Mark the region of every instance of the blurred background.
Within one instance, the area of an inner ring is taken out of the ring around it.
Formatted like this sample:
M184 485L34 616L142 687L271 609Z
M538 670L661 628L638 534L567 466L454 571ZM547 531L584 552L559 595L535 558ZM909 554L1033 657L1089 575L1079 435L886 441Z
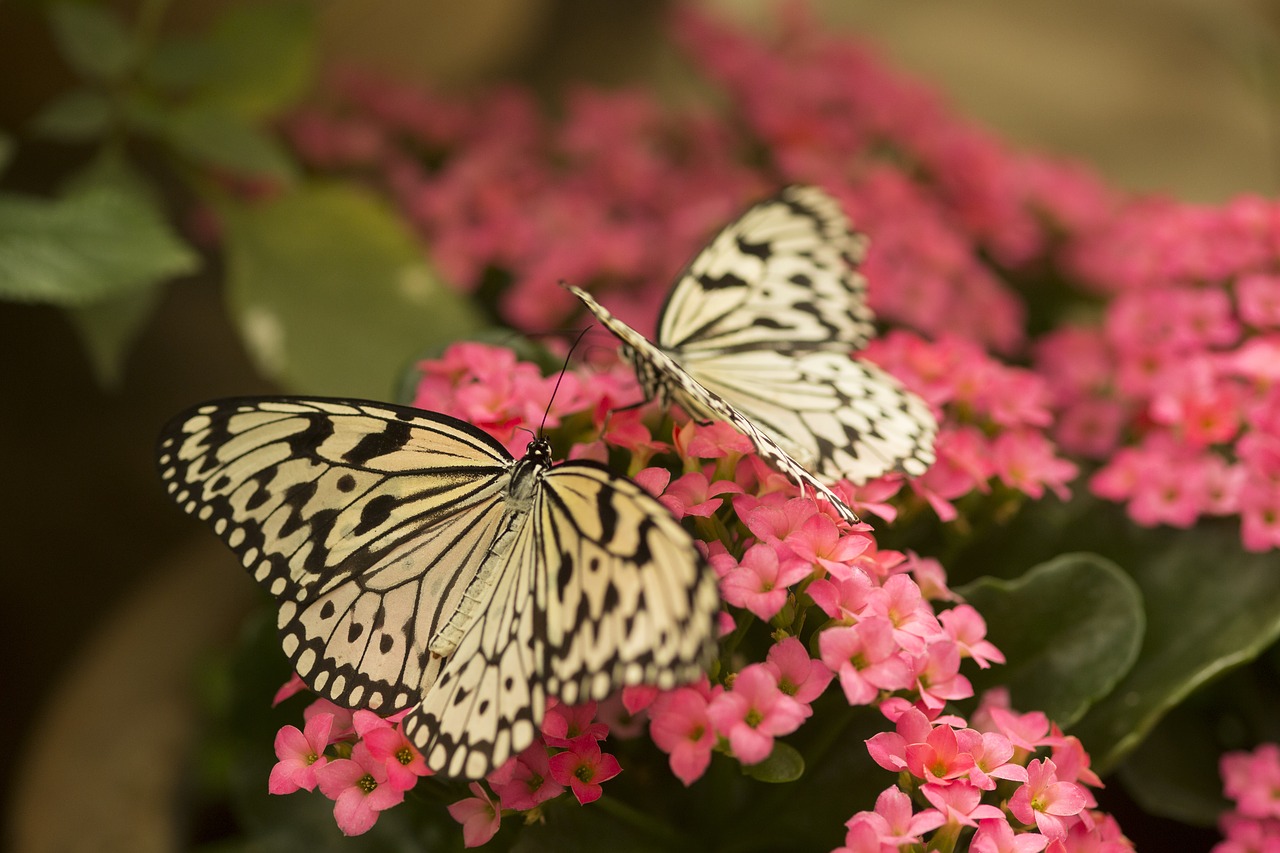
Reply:
M252 586L212 537L174 509L161 493L152 462L154 437L169 415L200 399L272 390L253 368L224 310L216 266L167 288L109 388L100 382L66 313L48 306L0 301L0 444L4 457L0 509L5 544L0 569L8 595L0 640L8 651L2 727L19 751L57 749L95 764L108 763L144 796L173 780L134 749L134 735L182 746L182 686L192 661L236 631L235 615L253 599ZM863 35L895 64L941 90L961 112L993 129L1011 144L1081 158L1119 187L1214 203L1243 192L1275 194L1277 178L1276 76L1280 5L1268 0L1048 0L890 3L876 0L819 0L814 7L830 27ZM330 0L316 3L320 63L347 62L447 87L507 79L529 82L546 91L575 79L613 86L672 74L671 48L663 42L661 19L670 2L597 3L592 0L471 0L467 2ZM75 79L51 39L44 3L0 2L0 128L19 148L1 184L6 190L47 193L85 152L74 144L27 146L29 121ZM168 8L158 25L166 31L199 32L228 2L185 0ZM701 5L744 24L765 26L772 3L756 0L705 0ZM163 849L163 830L139 825L116 840L119 849ZM10 762L4 783L6 804L23 792L27 764ZM197 609L165 609L167 601L199 602ZM156 4L118 4L128 16ZM68 731L106 741L68 743ZM65 814L60 803L44 802L51 814ZM79 723L67 723L68 707L79 713Z

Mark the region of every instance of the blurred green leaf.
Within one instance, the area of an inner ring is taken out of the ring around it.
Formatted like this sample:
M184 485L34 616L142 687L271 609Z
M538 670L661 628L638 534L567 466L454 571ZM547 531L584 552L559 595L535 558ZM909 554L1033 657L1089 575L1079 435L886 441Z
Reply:
M249 120L224 107L208 103L195 103L162 116L165 136L179 152L202 165L226 171L242 177L264 178L284 182L292 181L295 173L293 162L282 146L273 138L253 125Z
M60 53L75 70L88 78L110 82L120 79L128 70L133 57L134 45L126 26L113 9L97 3L57 2L49 7L49 21Z
M112 108L109 99L99 91L81 88L67 92L53 100L36 115L31 124L32 131L42 136L66 142L82 141L104 135L110 121Z
M804 758L796 749L781 741L776 741L769 757L756 764L743 766L743 773L760 781L771 783L784 783L797 781L803 774L805 766Z
M169 36L158 40L145 57L140 71L142 79L148 86L169 94L185 94L207 82L213 74L219 59L219 52L207 38L190 36Z
M247 346L263 373L297 392L368 396L385 399L396 391L395 382L409 359L430 343L466 338L482 326L468 300L444 287L424 261L420 247L398 218L370 193L342 185L306 185L270 202L251 206L227 205L222 210L227 236L228 300Z
M258 118L266 117L295 102L305 91L311 79L315 58L315 30L313 4L295 2L272 2L233 5L214 25L208 41L211 62L202 81L202 97L245 117Z
M0 298L69 306L82 306L123 295L171 277L196 270L199 257L173 233L158 207L146 196L111 184L80 186L59 198L47 199L10 194L0 195Z
M1129 673L1109 696L1094 706L1071 732L1079 736L1092 755L1095 767L1105 772L1142 741L1164 714L1202 685L1258 655L1280 636L1280 573L1274 553L1248 554L1242 550L1236 524L1202 524L1189 531L1143 531L1146 549L1129 564L1146 604L1147 630L1140 656Z
M163 288L156 286L145 287L87 305L70 308L70 317L78 332L88 354L99 384L108 388L117 386L122 376L127 353L158 304Z
M969 674L977 692L1000 684L1009 688L1014 708L1042 710L1064 728L1078 720L1095 701L1108 694L1135 662L1142 642L1144 619L1142 596L1134 582L1116 565L1094 554L1068 554L1033 568L1015 581L984 578L958 590L987 620L987 638L1005 654L1008 664Z

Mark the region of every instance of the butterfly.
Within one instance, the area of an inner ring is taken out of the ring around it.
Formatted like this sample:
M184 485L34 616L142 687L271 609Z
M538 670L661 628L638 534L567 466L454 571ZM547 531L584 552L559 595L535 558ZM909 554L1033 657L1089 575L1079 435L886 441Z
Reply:
M677 519L643 488L592 461L552 463L548 440L536 437L520 460L476 426L442 414L368 401L277 397L232 399L202 404L175 417L161 433L157 458L161 477L176 504L211 527L277 602L280 644L308 687L341 706L369 708L384 716L408 708L404 730L435 772L479 779L535 741L549 696L569 704L603 698L621 685L650 683L666 689L699 676L714 649L713 617L719 606L716 578Z
M580 288L565 285L621 341L623 354L631 361L646 395L665 404L675 402L697 421L724 420L752 439L758 452L801 486L824 496L848 522L858 518L825 484L845 478L859 484L892 471L920 477L933 462L937 423L927 403L878 366L849 357L875 336L874 318L866 302L866 281L856 268L865 253L865 238L853 232L837 201L816 186L790 186L754 206L715 236L678 277L661 310L654 343L621 321Z

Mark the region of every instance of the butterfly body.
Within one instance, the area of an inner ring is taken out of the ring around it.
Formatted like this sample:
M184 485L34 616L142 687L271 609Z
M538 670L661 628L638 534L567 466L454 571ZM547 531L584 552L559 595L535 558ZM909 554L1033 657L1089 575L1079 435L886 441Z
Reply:
M800 485L826 498L848 522L857 517L826 485L845 478L859 484L891 471L919 477L932 463L936 421L927 404L879 367L850 357L874 336L874 319L866 303L866 282L855 268L865 251L865 238L852 232L836 201L818 188L793 186L756 205L715 237L681 274L661 310L655 342L647 339L578 288L568 287L619 340L647 395L664 403L675 402L696 420L725 420L752 439L759 453Z
M549 444L538 438L519 461L480 429L444 415L367 401L284 398L215 401L178 416L162 433L158 459L169 493L184 510L206 522L233 550L254 579L276 598L282 648L310 688L338 704L389 714L409 707L404 730L437 772L478 779L534 741L549 696L571 703L599 698L625 684L652 683L665 687L697 677L714 647L713 616L718 606L715 577L678 521L642 488L595 463L577 460L552 466Z

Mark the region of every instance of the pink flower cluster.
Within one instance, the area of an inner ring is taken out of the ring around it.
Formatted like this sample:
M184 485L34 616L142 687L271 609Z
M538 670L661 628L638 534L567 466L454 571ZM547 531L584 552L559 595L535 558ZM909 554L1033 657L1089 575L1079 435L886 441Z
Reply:
M770 41L730 29L709 16L684 8L677 19L676 35L707 75L729 93L737 118L763 147L784 180L819 183L837 193L856 223L873 238L866 263L872 306L878 314L935 335L951 331L999 349L1011 349L1023 339L1021 302L982 259L984 253L1005 269L1024 268L1051 258L1061 235L1088 227L1105 215L1113 202L1098 180L1077 165L1011 152L994 137L951 112L933 89L892 70L867 46L819 24L800 3L785 4Z
M716 677L663 692L648 687L629 687L597 708L596 703L566 708L552 700L538 739L449 807L469 847L484 843L497 832L504 814L539 813L547 800L571 792L584 805L601 797L601 784L622 770L610 753L602 752L600 741L641 732L647 720L649 737L666 754L671 771L687 786L703 776L717 751L744 765L759 764L773 753L777 740L793 733L814 715L813 702L836 680L849 705L878 707L891 720L898 720L903 763L888 769L923 768L923 801L933 803L911 826L914 834L959 830L1000 811L977 801L994 786L991 777L1033 785L1013 814L1026 827L992 827L981 837L1035 826L1046 840L1068 839L1083 805L1068 815L1045 790L1091 776L1065 777L1063 756L1054 751L1052 763L1024 764L1037 748L1062 744L1026 736L1018 758L987 734L977 738L957 730L951 739L963 747L944 744L956 718L941 716L952 701L972 697L972 686L960 670L964 659L982 668L1004 661L1001 652L985 639L985 622L946 588L945 572L935 560L881 548L868 524L846 525L827 503L800 496L794 483L759 459L750 441L723 423L671 427L670 442L654 437L654 425L666 417L652 404L622 412L610 411L632 400L635 384L620 377L617 367L582 367L565 373L548 421L569 440L572 454L610 460L631 473L676 516L691 524L717 577L726 609L721 613L721 662ZM344 833L365 832L381 810L400 802L422 760L390 723L360 711L336 736L317 723L281 731L280 764L272 777L272 792L283 793L315 784L339 802L334 812ZM1022 372L1001 367L976 348L950 340L932 346L911 335L889 336L874 354L889 369L901 372L944 413L944 430L979 431L977 423L999 439L1000 430L1039 429L1043 393ZM539 426L553 383L507 350L483 344L454 344L435 360L422 363L418 398L430 407L467 418L509 444ZM924 505L900 477L887 477L856 489L840 485L856 508L890 519L904 505ZM984 490L1000 469L969 467L966 490ZM331 730L343 712L323 702L307 713L328 718ZM869 744L878 762L895 753L882 737ZM938 507L940 485L911 484ZM870 818L851 820L850 838L862 838ZM925 746L948 757L917 761ZM1017 390L1015 403L999 393L1000 382ZM335 738L358 736L328 755ZM962 751L970 761L941 767ZM1012 489L1028 488L1027 480L1008 479ZM951 413L965 412L969 425L956 423Z
M1047 488L1063 500L1070 494L1066 486L1078 474L1077 466L1060 456L1045 431L1053 425L1049 384L1033 371L1003 365L969 340L948 334L931 343L901 330L872 341L862 355L887 369L944 415L936 445L938 460L923 477L911 483L913 489L927 499L944 522L954 519L957 513L951 501L976 490L986 492L994 479L1009 489L1039 500Z
M313 791L317 786L325 796L334 801L335 822L345 835L361 835L373 827L380 812L401 803L420 777L431 774L422 757L405 736L397 717L385 719L367 710L347 710L319 698L304 710L305 728L286 725L276 734L275 750L278 761L270 773L269 790L271 794L286 794L301 790ZM296 675L277 695L277 702L303 687Z
M982 723L972 729L959 716L931 717L918 708L899 704L885 710L895 721L895 730L874 735L866 744L875 763L899 775L899 784L882 791L873 810L858 812L847 823L846 844L836 853L880 853L908 844L924 844L926 833L934 832L928 845L942 849L948 840L952 846L963 829L973 830L968 849L976 853L1097 852L1117 853L1133 849L1112 818L1095 810L1096 802L1086 786L1101 786L1078 740L1063 734L1039 712L1018 714L989 698L973 717ZM983 800L1002 782L1014 785L1003 809ZM927 805L913 812L913 801L903 786L918 792ZM1027 760L1040 749L1048 750L1046 757Z
M1111 294L1101 324L1066 327L1050 334L1039 343L1039 369L1055 390L1053 404L1061 412L1055 434L1066 449L1106 461L1089 483L1097 495L1126 503L1130 517L1141 524L1188 527L1204 516L1240 516L1244 547L1257 552L1280 547L1280 280L1280 203L1245 196L1218 207L1152 201L1134 204L1101 229L1080 238L1073 250L1077 272L1088 285Z
M1236 803L1234 809L1222 815L1219 822L1225 840L1214 846L1212 853L1275 853L1280 850L1280 746L1267 742L1251 752L1228 753L1221 758L1220 766L1225 796Z
M1050 260L1063 235L1085 229L1110 210L1111 198L1080 166L1013 152L945 107L932 90L890 69L865 46L819 27L791 3L774 39L761 41L683 7L673 18L673 36L728 99L672 109L646 90L570 90L553 120L541 115L532 92L511 87L451 97L356 73L338 73L326 88L330 101L293 117L288 130L303 160L319 171L358 176L389 196L421 235L435 265L461 290L481 293L507 324L538 332L561 324L582 307L556 284L562 279L607 293L610 310L641 331L652 330L665 287L710 234L750 202L790 181L819 183L839 198L859 229L873 236L867 263L871 305L880 315L933 335L952 332L1007 352L1024 337L1022 303L987 258L1004 269L1027 268Z

